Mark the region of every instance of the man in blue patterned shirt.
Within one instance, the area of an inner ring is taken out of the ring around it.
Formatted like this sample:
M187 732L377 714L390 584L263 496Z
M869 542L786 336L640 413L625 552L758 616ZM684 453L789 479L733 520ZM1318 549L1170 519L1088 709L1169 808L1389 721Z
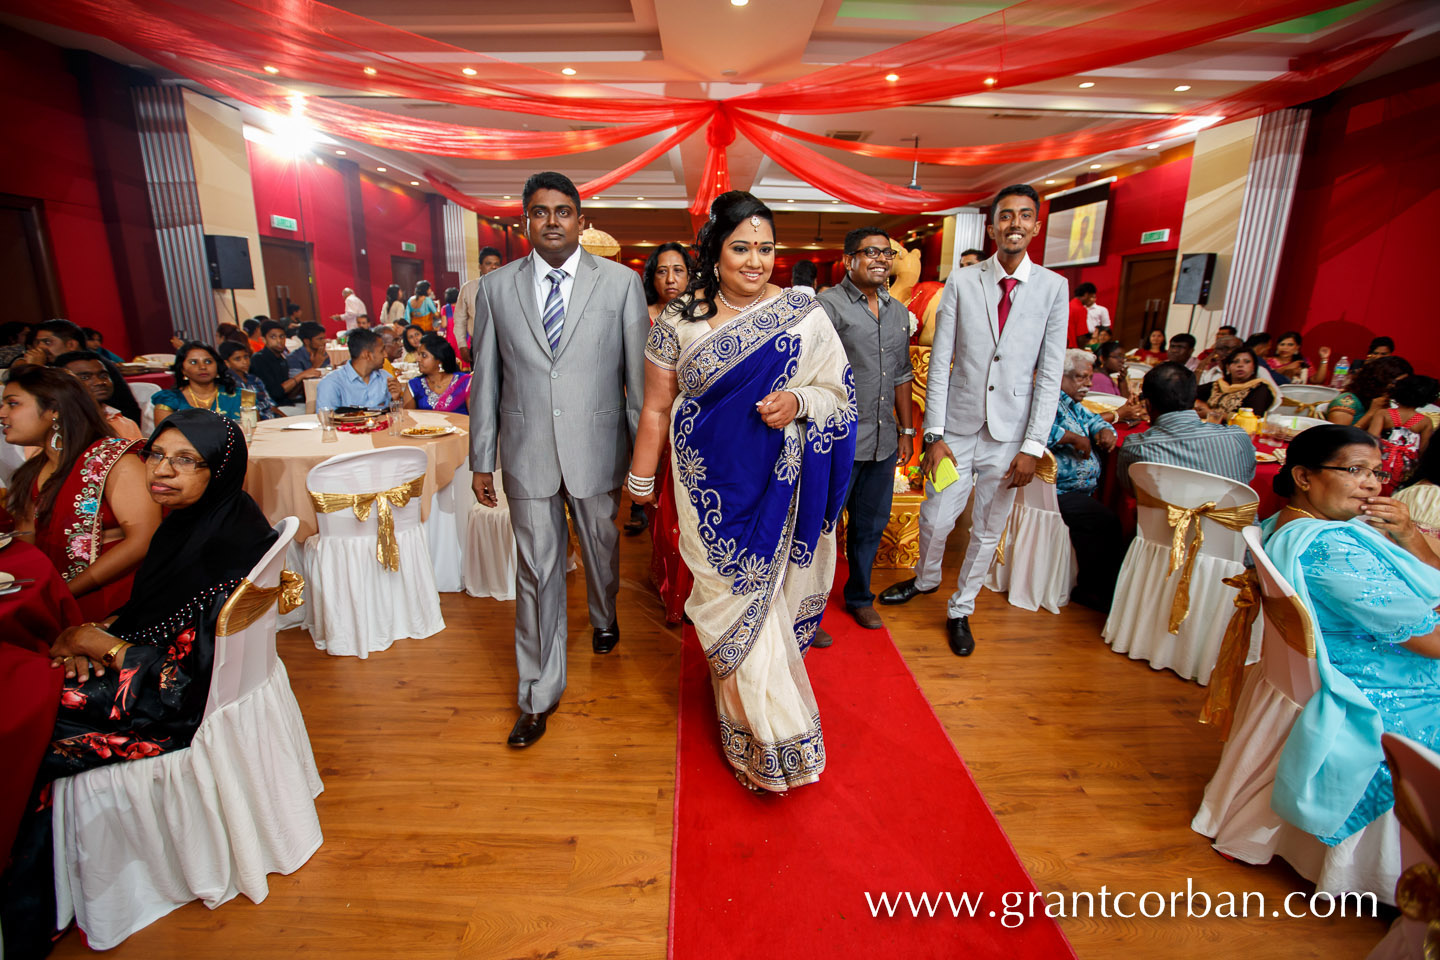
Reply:
M1060 397L1047 445L1057 461L1056 491L1060 513L1068 529L1079 562L1077 583L1070 597L1074 602L1104 612L1109 610L1124 551L1121 525L1114 512L1093 497L1102 469L1094 448L1109 452L1116 448L1116 433L1101 416L1085 408L1082 403L1091 388L1094 357L1087 349L1068 349L1065 354Z

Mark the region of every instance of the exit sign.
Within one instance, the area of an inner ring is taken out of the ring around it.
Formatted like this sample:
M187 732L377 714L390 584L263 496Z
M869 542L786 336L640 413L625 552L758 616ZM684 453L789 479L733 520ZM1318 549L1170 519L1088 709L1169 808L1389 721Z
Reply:
M416 252L417 248L416 244L412 242L402 242L401 247L403 252Z
M1140 243L1143 244L1168 241L1170 236L1170 229L1166 229L1154 230L1142 232Z
M296 219L273 214L270 219L273 228L291 231L296 231L298 228L298 223Z

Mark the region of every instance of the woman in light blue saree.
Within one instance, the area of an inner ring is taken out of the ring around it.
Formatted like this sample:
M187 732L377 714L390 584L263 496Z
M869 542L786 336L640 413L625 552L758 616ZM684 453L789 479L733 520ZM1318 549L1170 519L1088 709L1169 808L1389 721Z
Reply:
M1265 550L1317 620L1317 666L1322 689L1306 704L1282 750L1271 807L1290 822L1333 846L1356 832L1394 805L1391 777L1381 749L1381 731L1399 734L1439 750L1440 744L1440 560L1399 501L1379 495L1385 477L1378 443L1365 432L1349 426L1323 425L1304 431L1290 444L1286 465L1275 481L1275 493L1288 498L1287 507L1264 523Z
M696 581L685 606L712 669L724 754L742 784L755 791L781 792L817 780L826 765L819 715L803 661L825 608L835 569L834 526L842 506L855 446L853 381L843 348L826 313L812 297L768 283L775 257L772 213L750 194L735 191L718 196L697 239L700 266L686 294L673 301L654 323L645 353L649 361L643 410L627 485L636 503L654 503L654 476L668 430L682 554Z

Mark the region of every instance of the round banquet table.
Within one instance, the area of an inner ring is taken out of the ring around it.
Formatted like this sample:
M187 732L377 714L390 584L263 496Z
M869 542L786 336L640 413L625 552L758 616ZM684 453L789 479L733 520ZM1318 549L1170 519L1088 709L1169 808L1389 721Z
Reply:
M173 387L175 382L174 375L167 371L127 375L123 376L127 383L146 383L156 385L164 389Z
M18 539L0 550L0 570L19 579L33 579L37 582L0 597L0 696L6 706L0 720L0 756L4 756L8 774L0 779L0 849L9 851L36 773L51 738L63 681L63 671L50 666L49 647L64 627L82 622L81 614L62 577L42 551Z
M349 362L350 358L349 350L348 346L342 346L330 341L326 346L326 351L332 367L337 368L344 365Z
M322 443L320 429L285 430L286 425L317 422L313 415L283 418L260 422L249 448L249 465L244 488L254 498L272 524L292 515L300 520L295 542L302 542L318 530L315 511L305 482L311 468L336 455L400 446L423 448L427 456L426 478L421 495L421 518L428 519L433 493L451 483L458 468L469 462L468 419L465 415L413 410L407 412L417 425L450 424L459 428L456 432L436 438L390 437L384 430L363 434L339 433L337 442Z

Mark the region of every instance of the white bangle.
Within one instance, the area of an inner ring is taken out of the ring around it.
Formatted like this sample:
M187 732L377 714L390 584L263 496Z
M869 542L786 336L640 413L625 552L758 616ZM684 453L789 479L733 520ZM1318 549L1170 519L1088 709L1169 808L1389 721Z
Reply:
M655 479L654 476L643 478L636 477L633 473L627 473L626 485L630 492L639 496L647 496L653 492Z
M787 390L796 398L797 404L797 411L794 419L801 419L808 418L808 405L803 395L794 389Z

